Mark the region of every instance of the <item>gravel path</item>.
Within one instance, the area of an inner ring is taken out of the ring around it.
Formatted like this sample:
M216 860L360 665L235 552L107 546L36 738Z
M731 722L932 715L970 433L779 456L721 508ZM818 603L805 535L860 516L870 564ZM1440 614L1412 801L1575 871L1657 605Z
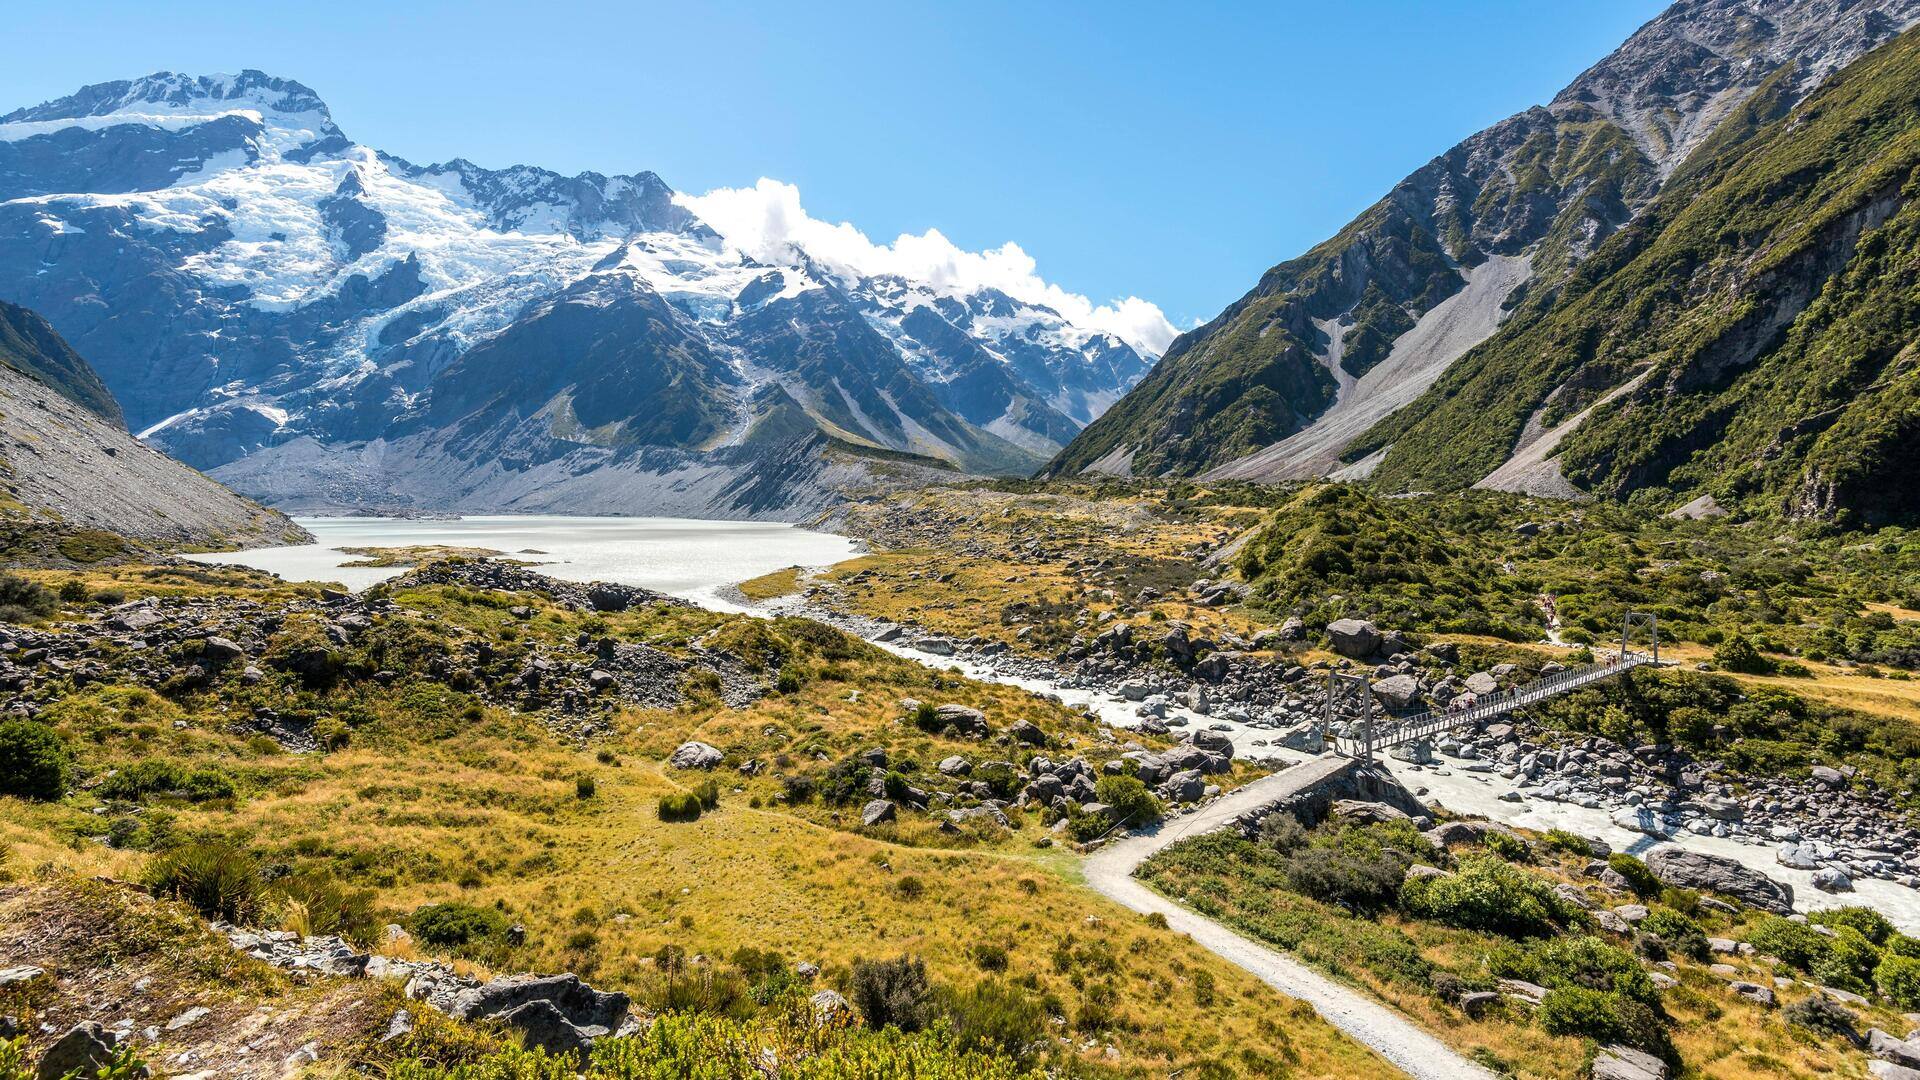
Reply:
M1494 1073L1474 1064L1397 1012L1273 949L1257 943L1162 896L1132 877L1133 870L1151 854L1181 839L1203 834L1246 812L1279 799L1299 784L1294 768L1258 780L1191 815L1170 822L1154 832L1135 835L1104 848L1086 860L1083 871L1090 887L1138 913L1160 912L1169 925L1288 996L1310 1003L1325 1019L1415 1080L1494 1080Z

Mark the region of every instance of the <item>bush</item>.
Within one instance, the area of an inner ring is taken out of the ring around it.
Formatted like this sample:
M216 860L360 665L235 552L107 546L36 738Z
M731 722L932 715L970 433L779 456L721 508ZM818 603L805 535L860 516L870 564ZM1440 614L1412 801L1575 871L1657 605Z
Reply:
M1687 916L1665 908L1653 910L1639 925L1638 930L1655 936L1669 949L1696 961L1706 961L1710 951L1705 930L1696 922Z
M1744 635L1734 635L1714 648L1713 663L1721 670L1734 673L1758 675L1772 674L1775 666Z
M216 769L204 768L189 770L174 762L163 760L145 760L121 769L101 782L94 791L100 798L134 801L153 795L162 795L197 802L231 800L237 793L233 779Z
M1259 838L1261 842L1281 854L1289 854L1308 843L1310 837L1308 832L1291 813L1277 812L1262 819L1259 826Z
M350 744L352 735L350 727L343 721L335 717L327 716L316 721L312 730L313 737L321 750L334 751L344 749Z
M1550 990L1543 1000L1538 1015L1542 1028L1550 1034L1591 1038L1602 1044L1624 1044L1659 1054L1666 1049L1667 1041L1656 1013L1646 1005L1619 993L1570 986Z
M807 803L814 797L817 787L812 779L804 775L792 774L782 778L781 783L786 800L791 805L799 805Z
M693 793L674 793L661 796L658 801L657 813L660 820L670 822L688 822L695 821L700 817L702 810L700 799Z
M440 946L457 946L503 939L508 928L506 917L496 909L454 902L422 906L409 917L409 928L416 937L429 944Z
M1096 800L1111 807L1113 820L1117 823L1129 825L1142 825L1160 820L1164 811L1159 799L1138 778L1121 775L1103 777L1095 783Z
M1544 835L1544 842L1547 847L1581 858L1591 858L1594 854L1593 846L1588 839L1570 831L1562 829L1551 829Z
M1508 862L1521 863L1532 863L1534 856L1532 849L1524 839L1502 831L1490 830L1483 836L1483 844L1489 851Z
M1467 856L1456 873L1448 876L1417 878L1407 882L1401 890L1401 906L1411 914L1460 928L1517 937L1547 936L1582 917L1544 879L1491 856Z
M1838 1036L1851 1041L1857 1038L1858 1015L1822 993L1814 993L1808 997L1785 1006L1780 1014L1788 1024L1805 1028L1819 1033Z
M1883 957L1874 973L1875 982L1881 991L1898 1009L1910 1011L1920 1009L1920 960L1907 956L1890 954Z
M1024 784L1024 779L1009 763L996 761L986 763L976 768L971 775L972 780L987 784L997 798L1006 799L1014 798Z
M1791 967L1804 971L1810 970L1830 949L1829 938L1806 925L1778 916L1766 916L1748 931L1746 940L1758 952L1776 957Z
M717 781L707 780L693 787L692 793L703 811L717 808L720 798L720 790Z
M50 614L56 609L56 602L53 594L38 583L16 574L0 573L0 622L23 622Z
M981 943L973 947L970 951L976 965L983 970L994 972L1005 972L1009 965L1009 953L1005 947L992 943Z
M1608 867L1625 879L1636 894L1642 897L1656 897L1661 894L1662 884L1641 859L1623 852L1615 852L1607 858Z
M286 924L299 923L302 934L332 934L368 943L379 927L373 911L374 893L371 889L350 889L343 886L329 874L317 871L307 871L286 876L274 882L271 890L281 901Z
M1392 904L1399 891L1407 867L1393 858L1370 857L1321 846L1310 846L1297 851L1287 859L1285 870L1289 886L1304 895L1356 911L1377 911Z
M855 960L850 977L849 996L869 1026L876 1029L891 1026L910 1033L925 1027L930 1020L931 990L923 960L904 957L879 961Z
M1858 932L1848 927L1841 927L1829 941L1829 949L1812 964L1810 972L1814 978L1828 985L1862 994L1871 992L1876 970L1881 962L1881 951Z
M15 719L0 722L0 793L38 800L57 800L63 795L71 772L71 756L63 740L51 727L34 720Z
M941 1004L958 1048L962 1051L1002 1056L1022 1065L1028 1064L1046 1041L1045 1012L1037 1002L1020 990L995 981L984 981L963 992L945 994Z
M241 921L256 913L261 893L261 881L257 865L249 855L230 845L217 843L196 843L168 852L149 865L145 881L155 894L173 898L188 904L210 920Z
M1844 927L1853 929L1875 945L1884 945L1894 933L1894 927L1886 918L1872 909L1859 906L1848 906L1811 912L1807 916L1809 922L1836 928Z
M591 775L581 774L576 777L576 797L581 800L587 800L592 798L596 795L597 785L595 780Z
M1642 964L1631 954L1594 936L1583 934L1550 938L1531 947L1532 972L1527 978L1549 988L1572 987L1616 993L1650 1007L1658 1005L1658 992Z
M941 721L935 706L926 702L920 702L915 708L912 714L912 721L918 729L929 734L939 734L945 726Z

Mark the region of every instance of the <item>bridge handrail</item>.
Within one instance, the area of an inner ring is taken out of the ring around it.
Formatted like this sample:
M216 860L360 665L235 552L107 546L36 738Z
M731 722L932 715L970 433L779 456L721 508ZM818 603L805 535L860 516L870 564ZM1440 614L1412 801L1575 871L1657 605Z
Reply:
M1651 658L1638 654L1629 654L1616 661L1594 663L1564 670L1485 699L1476 698L1475 704L1467 709L1455 712L1428 710L1395 720L1392 725L1373 732L1365 741L1376 749L1383 749L1428 734L1504 714L1519 706L1540 701L1568 690L1620 674L1649 662ZM1363 741L1347 735L1342 741L1357 743Z

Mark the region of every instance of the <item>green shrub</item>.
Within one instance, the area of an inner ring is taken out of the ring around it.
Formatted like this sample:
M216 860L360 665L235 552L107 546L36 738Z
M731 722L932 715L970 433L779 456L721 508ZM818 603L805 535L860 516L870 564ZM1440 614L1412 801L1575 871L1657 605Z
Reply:
M1658 1004L1658 992L1642 964L1631 954L1592 935L1579 934L1551 938L1534 943L1530 949L1534 967L1530 980L1549 988L1574 987L1616 993L1651 1007Z
M1745 635L1736 635L1725 640L1714 649L1713 662L1719 669L1734 673L1760 675L1771 674L1774 670L1774 664L1764 656Z
M941 721L936 707L930 703L920 701L912 712L912 720L916 728L929 734L939 734L945 726Z
M974 770L970 775L971 780L987 784L997 798L1006 799L1013 798L1024 785L1024 780L1020 775L1008 762L986 762Z
M1509 862L1522 863L1531 863L1535 857L1532 848L1524 839L1502 831L1490 830L1483 836L1483 844L1492 853Z
M1870 908L1859 906L1847 906L1810 912L1807 917L1809 922L1836 928L1846 927L1854 930L1876 945L1884 945L1894 933L1894 927L1885 917Z
M803 686L804 680L801 671L793 666L789 665L781 668L776 676L775 687L776 691L784 695L796 694Z
M993 943L981 943L974 946L970 951L975 964L983 970L993 972L1003 972L1007 970L1010 960L1008 950L1003 946Z
M1781 1016L1788 1024L1809 1029L1822 1034L1838 1036L1851 1041L1857 1038L1858 1015L1822 993L1814 993L1808 997L1792 1003L1782 1009Z
M1460 928L1517 937L1546 936L1581 919L1581 913L1553 891L1552 886L1541 877L1493 857L1476 855L1464 857L1457 872L1449 876L1417 878L1406 882L1401 891L1401 905L1408 913Z
M1550 990L1543 1000L1537 1015L1542 1028L1550 1034L1586 1037L1603 1044L1624 1044L1657 1053L1666 1050L1667 1040L1657 1014L1646 1005L1619 993L1570 986Z
M1663 885L1641 859L1624 852L1614 852L1607 859L1608 867L1625 879L1636 894L1644 898L1658 897Z
M503 939L508 928L506 917L496 909L455 902L426 905L413 912L408 921L410 931L422 941L436 946L451 947Z
M51 614L57 606L54 594L38 583L16 574L0 573L0 622L24 622Z
M1390 906L1397 896L1407 868L1393 857L1369 856L1323 846L1309 846L1298 850L1288 857L1285 868L1289 886L1301 894L1355 911L1370 912Z
M801 805L811 801L817 789L815 782L807 775L791 774L781 778L782 789L787 802L791 805Z
M1747 932L1746 941L1758 952L1776 957L1793 968L1807 972L1830 951L1829 938L1806 925L1782 917L1769 915L1763 918Z
M1164 812L1160 801L1143 782L1132 776L1116 775L1103 777L1095 783L1096 800L1111 807L1114 822L1131 826L1145 825L1160 820Z
M1871 991L1876 970L1881 962L1881 951L1858 932L1849 927L1841 927L1829 941L1829 949L1815 960L1809 972L1815 979L1828 985L1863 994Z
M903 956L892 960L856 960L852 966L849 983L849 997L869 1026L876 1029L891 1026L906 1032L919 1031L931 1020L931 989L923 960Z
M343 721L331 715L318 719L314 724L312 733L316 743L321 750L331 751L345 749L351 742L352 735L351 728Z
M1639 924L1639 930L1657 937L1669 949L1696 961L1706 961L1710 951L1706 933L1702 927L1690 917L1666 908L1658 908L1649 913L1648 917Z
M230 845L219 843L194 843L164 854L149 865L144 882L157 894L175 899L190 905L208 919L238 922L251 917L258 909L263 886L256 862L244 852Z
M1017 988L995 981L984 981L963 992L941 994L941 1010L950 1026L957 1047L964 1052L994 1055L1025 1065L1030 1062L1047 1040L1045 1013L1037 1001Z
M1594 853L1592 845L1588 839L1570 831L1562 829L1551 829L1544 835L1544 842L1547 847L1581 858L1591 858Z
M720 790L717 781L709 779L698 784L693 788L692 793L699 803L703 811L717 808L720 798Z
M149 759L126 767L109 776L96 787L95 793L105 799L136 801L154 794L197 802L232 800L238 793L234 781L223 772L212 768L188 769L174 762L161 759Z
M12 719L0 723L0 793L40 800L57 800L63 795L71 773L71 756L64 742L52 728L37 721L26 719Z
M670 822L689 822L697 820L701 816L702 808L700 799L694 793L673 793L659 797L657 808L659 820Z
M1881 991L1897 1008L1908 1011L1920 1009L1920 960L1902 955L1886 955L1881 960L1874 973L1875 982Z
M576 777L576 798L582 800L592 799L596 794L598 788L595 780L591 775L581 774Z

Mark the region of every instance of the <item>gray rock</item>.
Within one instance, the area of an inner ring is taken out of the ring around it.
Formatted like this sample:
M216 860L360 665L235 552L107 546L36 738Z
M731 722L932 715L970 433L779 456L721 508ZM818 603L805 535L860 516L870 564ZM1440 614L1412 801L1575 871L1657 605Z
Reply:
M853 1013L853 1006L842 994L830 989L823 989L810 996L809 1002L816 1016L822 1020L836 1021L851 1017Z
M114 1044L114 1036L98 1022L86 1021L73 1027L50 1047L42 1057L35 1074L35 1080L61 1080L71 1074L90 1076L111 1062ZM144 1078L149 1073L143 1066L137 1073Z
M1829 867L1816 871L1813 875L1811 883L1815 888L1829 893L1853 892L1853 884L1848 875L1836 869Z
M45 973L42 968L30 965L19 965L0 969L0 989L9 989L21 986L43 977Z
M1895 1036L1879 1028L1871 1028L1866 1034L1866 1050L1875 1058L1911 1069L1920 1069L1920 1046Z
M1206 784L1200 771L1188 769L1174 773L1158 788L1161 797L1171 802L1182 803L1198 801L1204 794Z
M1030 746L1044 746L1046 742L1046 735L1039 727L1028 721L1021 720L1012 725L1008 730L1008 734L1016 741Z
M673 768L685 769L710 770L720 765L724 759L724 753L717 748L703 742L689 741L678 747L669 758L669 763Z
M867 802L862 810L862 824L869 827L897 821L897 809L894 803L888 800L878 799Z
M978 709L955 703L938 705L935 710L936 721L942 731L950 727L965 737L984 738L991 732L986 715Z
M1776 1002L1774 991L1770 988L1746 981L1736 981L1730 984L1730 989L1737 995L1747 1000L1769 1008L1773 1007Z
M1877 1080L1920 1080L1920 1068L1913 1068L1878 1059L1868 1061L1868 1073Z
M1372 692L1388 709L1403 710L1411 707L1420 699L1420 688L1418 679L1410 674L1400 674L1372 683Z
M1639 1050L1619 1045L1611 1045L1601 1049L1594 1059L1591 1070L1592 1080L1666 1080L1668 1073L1667 1065L1657 1057Z
M972 771L972 765L967 759L958 755L953 755L941 760L937 766L937 770L944 775L951 776L964 776Z
M1379 630L1369 621L1354 619L1340 619L1328 624L1327 631L1335 650L1344 656L1355 659L1364 659L1372 656L1378 649L1382 640Z
M1791 887L1729 859L1687 850L1676 845L1667 844L1656 847L1645 856L1646 865L1662 883L1682 888L1716 892L1735 897L1747 905L1773 914L1786 915L1792 911L1793 891Z

